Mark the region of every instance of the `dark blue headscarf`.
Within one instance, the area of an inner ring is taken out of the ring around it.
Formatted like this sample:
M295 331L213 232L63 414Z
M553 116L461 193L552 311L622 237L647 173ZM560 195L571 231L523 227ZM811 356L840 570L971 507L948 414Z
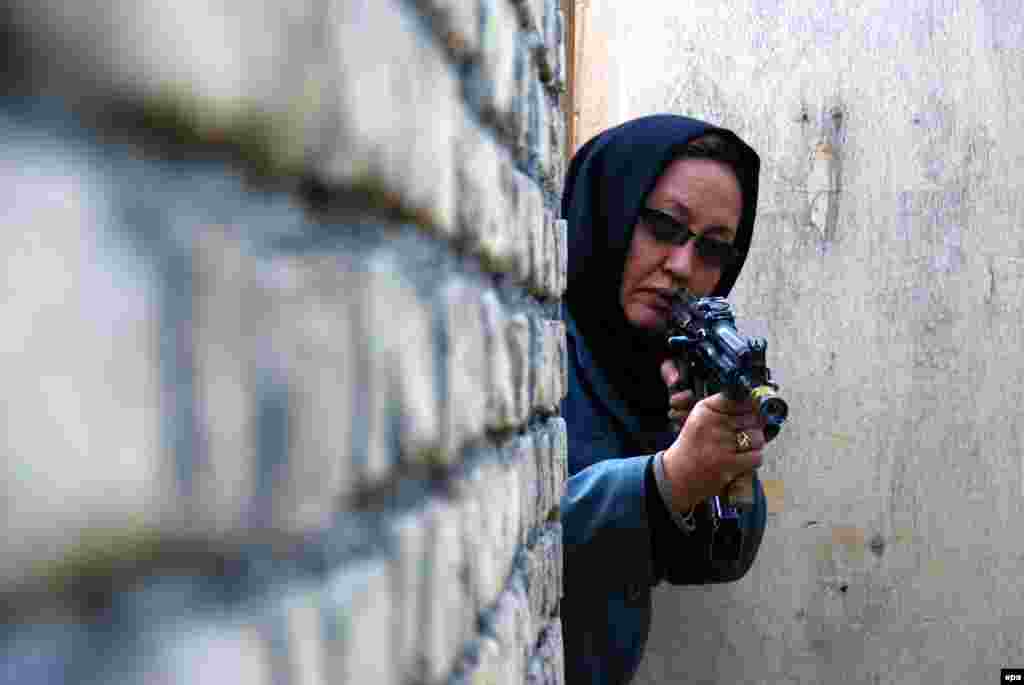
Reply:
M748 253L755 219L760 161L756 152L730 131L687 117L663 114L634 119L597 135L577 151L570 164L562 198L562 215L568 222L568 285L564 300L595 358L636 412L651 415L662 421L667 410L667 395L658 370L665 356L664 341L629 325L619 301L623 271L638 214L660 175L690 141L712 132L737 142L742 155L738 176L744 202L735 243L741 258L724 273L712 294L726 296L731 291Z

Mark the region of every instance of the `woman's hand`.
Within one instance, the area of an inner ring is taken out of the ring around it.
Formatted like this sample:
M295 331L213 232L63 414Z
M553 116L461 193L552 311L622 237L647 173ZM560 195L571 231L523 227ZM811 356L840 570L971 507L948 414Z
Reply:
M765 424L752 400L734 401L720 393L695 403L692 391L670 392L670 418L680 417L683 423L675 442L664 452L663 459L666 475L672 490L673 507L676 511L685 512L698 503L710 497L722 494L733 480L761 465L765 440L763 430ZM670 387L679 379L679 373L669 361L661 367L663 378Z

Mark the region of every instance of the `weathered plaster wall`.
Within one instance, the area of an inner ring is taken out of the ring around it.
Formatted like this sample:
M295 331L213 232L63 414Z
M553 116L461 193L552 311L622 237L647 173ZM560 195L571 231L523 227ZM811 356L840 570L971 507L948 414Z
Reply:
M574 85L576 90L573 97L574 134L573 147L578 148L609 122L614 122L620 119L618 111L610 108L618 106L622 100L615 95L620 91L618 76L620 63L615 52L616 28L619 22L618 14L623 11L616 3L588 0L577 0L574 19L575 41Z
M605 98L610 124L640 114L664 110L712 119L737 130L761 152L764 162L758 222L751 259L733 297L744 326L769 338L769 359L792 406L792 422L770 449L762 473L770 489L772 511L762 554L749 576L729 587L659 590L651 644L638 682L995 683L1000 666L1024 663L1024 467L1024 184L1024 12L1015 0L885 0L829 2L750 0L710 2L632 2L606 30L621 77L617 84L581 83L580 97Z

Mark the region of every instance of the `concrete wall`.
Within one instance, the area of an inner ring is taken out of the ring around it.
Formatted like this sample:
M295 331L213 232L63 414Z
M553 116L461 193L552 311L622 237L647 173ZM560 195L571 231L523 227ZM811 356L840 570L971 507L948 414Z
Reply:
M750 261L733 294L742 327L769 338L769 360L792 407L792 421L769 450L763 473L771 500L770 520L760 558L747 578L730 587L659 590L652 640L638 683L996 683L1000 666L1024 664L1024 466L1024 232L1024 136L1024 16L1019 3L996 0L828 2L753 0L615 3L595 0L613 19L578 40L606 42L618 79L580 84L579 97L607 103L608 124L658 110L710 118L736 130L762 153L764 163L758 220Z
M561 533L557 509L566 469L565 424L556 412L565 388L564 331L558 317L565 276L565 226L555 215L564 167L565 124L556 102L564 87L563 28L556 0L224 2L8 3L0 12L4 67L0 105L0 320L2 512L0 519L0 681L15 683L193 683L560 684Z

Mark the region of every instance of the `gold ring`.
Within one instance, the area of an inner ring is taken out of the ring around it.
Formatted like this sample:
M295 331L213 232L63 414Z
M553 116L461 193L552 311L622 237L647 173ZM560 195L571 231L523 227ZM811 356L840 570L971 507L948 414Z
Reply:
M749 449L752 443L752 441L748 433L744 431L738 431L736 434L736 441L737 447L740 451Z

